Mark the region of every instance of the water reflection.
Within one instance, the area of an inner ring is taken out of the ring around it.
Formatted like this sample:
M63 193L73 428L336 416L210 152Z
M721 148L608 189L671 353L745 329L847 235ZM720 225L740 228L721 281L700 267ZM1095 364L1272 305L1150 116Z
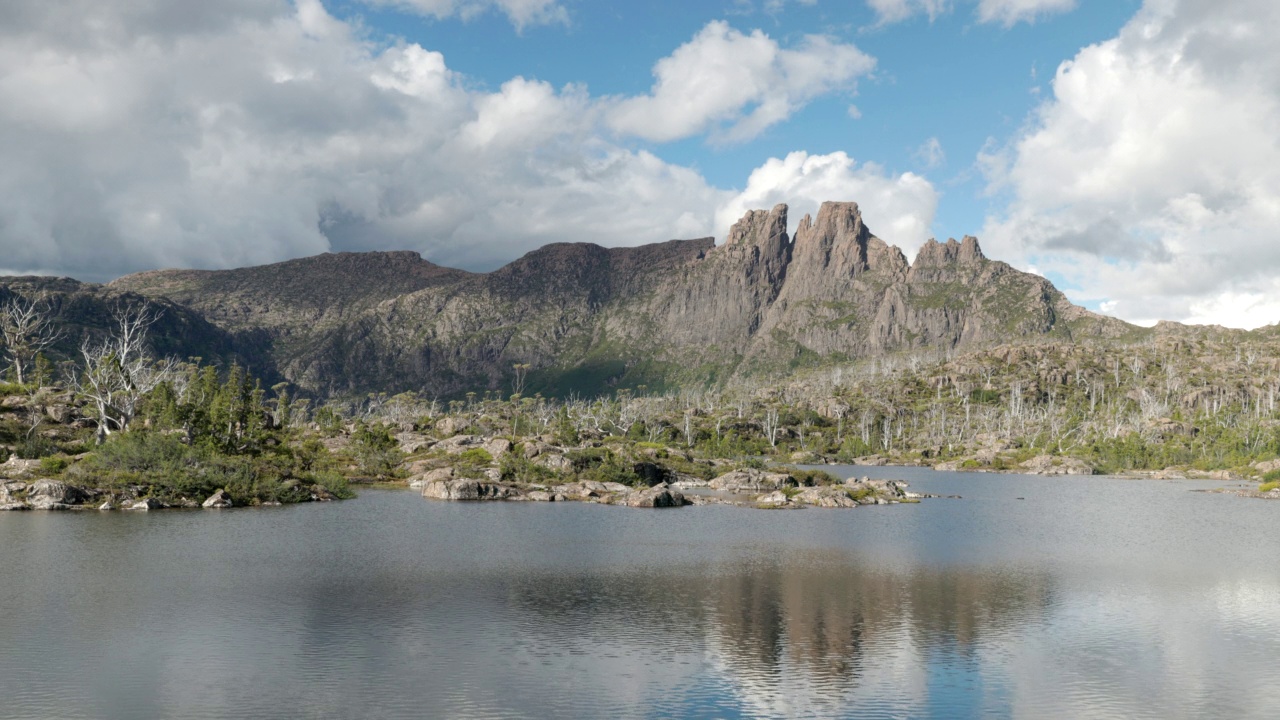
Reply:
M693 508L671 513L569 505L462 506L425 503L405 494L373 493L346 505L258 512L0 517L0 697L0 717L488 717L1269 717L1280 702L1269 668L1280 653L1280 579L1271 568L1280 542L1269 536L1270 509L1147 485L1124 487L1152 511L1112 528L1112 503L1066 517L1029 509L1067 498L1086 506L1093 486L1015 486L1005 477L971 489L991 502L861 511L755 513L728 508ZM1220 529L1230 554L1187 531L1207 524ZM1178 550L1176 561L1153 562L1152 543ZM1028 496L998 513L994 497Z

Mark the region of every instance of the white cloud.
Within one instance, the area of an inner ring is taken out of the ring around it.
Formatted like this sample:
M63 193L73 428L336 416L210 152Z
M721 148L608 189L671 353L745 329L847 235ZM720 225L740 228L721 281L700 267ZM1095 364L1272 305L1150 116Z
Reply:
M735 142L750 139L772 125L783 120L817 96L835 91L853 92L856 80L874 69L875 60L854 47L822 36L808 35L793 49L785 48L759 30L745 35L721 21L710 22L693 39L653 66L656 81L649 95L620 100L609 114L609 123L617 132L660 142L670 141L710 132L713 142Z
M716 228L722 233L748 210L769 207L784 202L789 204L791 231L805 214L815 215L821 202L831 200L853 200L858 202L868 229L887 242L898 245L910 258L930 236L930 230L937 207L937 192L925 178L911 173L892 176L872 162L857 166L854 160L841 151L826 155L812 155L797 151L782 159L772 158L751 173L746 189L723 204L716 214Z
M1009 28L1019 22L1031 23L1045 16L1067 12L1076 8L1077 0L977 0L976 17L980 23L999 23ZM930 22L952 11L954 6L953 0L866 0L867 5L876 14L878 27L904 21L919 15L926 15Z
M926 14L931 22L951 10L952 0L866 0L868 6L877 16L878 24L885 25L903 21L920 14Z
M391 6L438 19L453 17L469 20L487 12L496 11L505 14L519 32L530 26L552 24L566 24L570 21L567 9L556 0L360 0L365 4L373 6Z
M1028 128L1006 147L981 158L995 189L1011 197L1004 211L988 219L984 240L995 252L1034 258L1038 267L1067 277L1078 298L1106 301L1117 315L1143 323L1165 318L1251 327L1280 320L1280 273L1280 155L1275 129L1280 110L1280 52L1268 30L1280 26L1280 6L1269 0L1243 0L1226 4L1204 0L1151 0L1115 39L1085 48L1057 70L1052 97L1039 107Z
M725 233L716 214L735 194L710 185L698 172L619 143L612 121L622 99L592 97L584 87L513 77L495 91L478 90L448 67L445 56L414 44L380 47L366 41L362 29L333 17L318 0L234 0L196 6L174 0L65 1L11 0L0 13L0 236L0 265L14 272L55 272L94 281L153 267L228 267L270 262L331 250L413 249L438 262L483 270L553 240L623 245ZM744 100L723 101L713 118L681 122L726 139L746 136L781 118L818 93L844 89L873 62L854 48L816 37L784 49L758 32L747 36L716 24L694 38L746 44L770 56L746 80L756 89ZM890 208L881 232L900 220L883 197L896 185L912 199L929 186L915 176L890 177L836 155L825 187L818 157L790 181L802 198L856 200ZM771 91L794 82L779 104ZM661 87L653 102L670 100Z
M946 159L945 153L938 138L934 137L930 137L915 150L913 157L927 168L933 169L944 163Z
M1031 22L1048 15L1068 12L1076 8L1077 0L980 0L977 9L977 15L980 22L987 23L998 23L1009 28L1019 22Z

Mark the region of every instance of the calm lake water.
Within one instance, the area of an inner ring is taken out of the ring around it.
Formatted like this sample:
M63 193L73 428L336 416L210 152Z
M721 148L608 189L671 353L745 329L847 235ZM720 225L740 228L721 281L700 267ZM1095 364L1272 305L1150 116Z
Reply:
M719 718L762 717L1275 718L1280 713L1280 503L1193 492L1222 483L951 474L898 468L865 468L857 473L908 479L913 490L964 496L909 505L846 510L756 511L728 507L640 510L571 503L442 504L405 492L365 490L358 500L272 509L141 513L0 513L0 718Z

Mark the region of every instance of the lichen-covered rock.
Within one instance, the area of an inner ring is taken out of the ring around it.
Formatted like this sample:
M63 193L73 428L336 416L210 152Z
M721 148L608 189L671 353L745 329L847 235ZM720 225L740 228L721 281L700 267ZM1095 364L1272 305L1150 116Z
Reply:
M42 479L31 484L27 491L29 502L34 502L38 497L58 504L73 505L79 504L90 498L89 494L83 489L55 480Z
M745 493L778 490L783 487L797 486L796 480L786 473L772 473L755 469L745 469L730 472L712 479L708 485L713 489L728 492Z
M28 459L23 459L13 456L0 465L0 477L7 478L22 478L29 477L39 470L40 464L40 460Z
M512 488L504 485L467 478L429 482L422 487L422 497L444 500L461 501L504 500L519 494Z
M220 489L201 503L202 508L220 509L233 507L233 502L229 494L224 490Z
M493 438L483 444L484 449L489 452L492 457L496 459L510 452L513 444L508 440L504 438Z
M544 452L533 459L534 463L551 470L561 472L566 472L572 469L572 462L562 454L550 452Z
M632 492L625 496L622 503L629 507L650 507L654 508L673 507L680 507L688 504L683 494L664 484L660 484L649 488Z
M440 441L433 446L433 450L441 450L449 454L459 454L469 449L483 446L483 438L472 435L457 435Z
M786 494L779 490L760 496L755 500L758 505L770 507L790 505L791 500Z
M1025 470L1028 474L1050 476L1073 475L1094 475L1095 469L1080 459L1069 457L1054 457L1047 455L1041 455L1024 462L1020 467Z
M410 477L409 484L409 488L421 489L430 483L447 481L454 477L454 469L451 467L434 468L427 471Z
M846 486L820 486L806 488L792 498L793 502L819 507L838 508L850 508L857 507L859 503L852 498Z

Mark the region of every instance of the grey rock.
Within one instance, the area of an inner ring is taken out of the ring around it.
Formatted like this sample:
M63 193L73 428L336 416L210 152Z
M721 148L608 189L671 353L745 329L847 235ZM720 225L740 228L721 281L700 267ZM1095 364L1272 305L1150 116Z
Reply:
M483 444L484 449L489 452L492 457L496 459L503 455L509 453L512 447L512 443L508 440L504 438L493 438Z
M687 504L684 495L678 491L663 484L632 492L623 499L623 504L629 507L644 507L649 508L680 507Z
M220 489L201 503L201 507L205 508L220 509L233 507L233 502L229 494L224 490Z
M726 473L711 480L708 485L713 489L727 492L742 493L777 490L783 487L793 486L797 485L796 480L786 473L774 473L753 469L746 469Z
M143 498L135 501L124 506L123 509L137 511L148 511L161 508L162 504L157 500L153 498Z
M89 493L82 489L59 481L43 479L35 482L28 488L28 498L32 500L36 498L46 498L56 503L71 505L79 504L89 499Z
M74 509L73 505L66 503L60 502L49 496L34 496L28 498L28 503L33 510L48 510L61 511Z
M431 482L422 487L422 497L444 500L461 501L502 500L518 495L517 491L507 486L468 478Z
M430 483L447 481L454 477L454 469L451 467L444 467L430 470L410 478L409 483L409 488L421 489Z

